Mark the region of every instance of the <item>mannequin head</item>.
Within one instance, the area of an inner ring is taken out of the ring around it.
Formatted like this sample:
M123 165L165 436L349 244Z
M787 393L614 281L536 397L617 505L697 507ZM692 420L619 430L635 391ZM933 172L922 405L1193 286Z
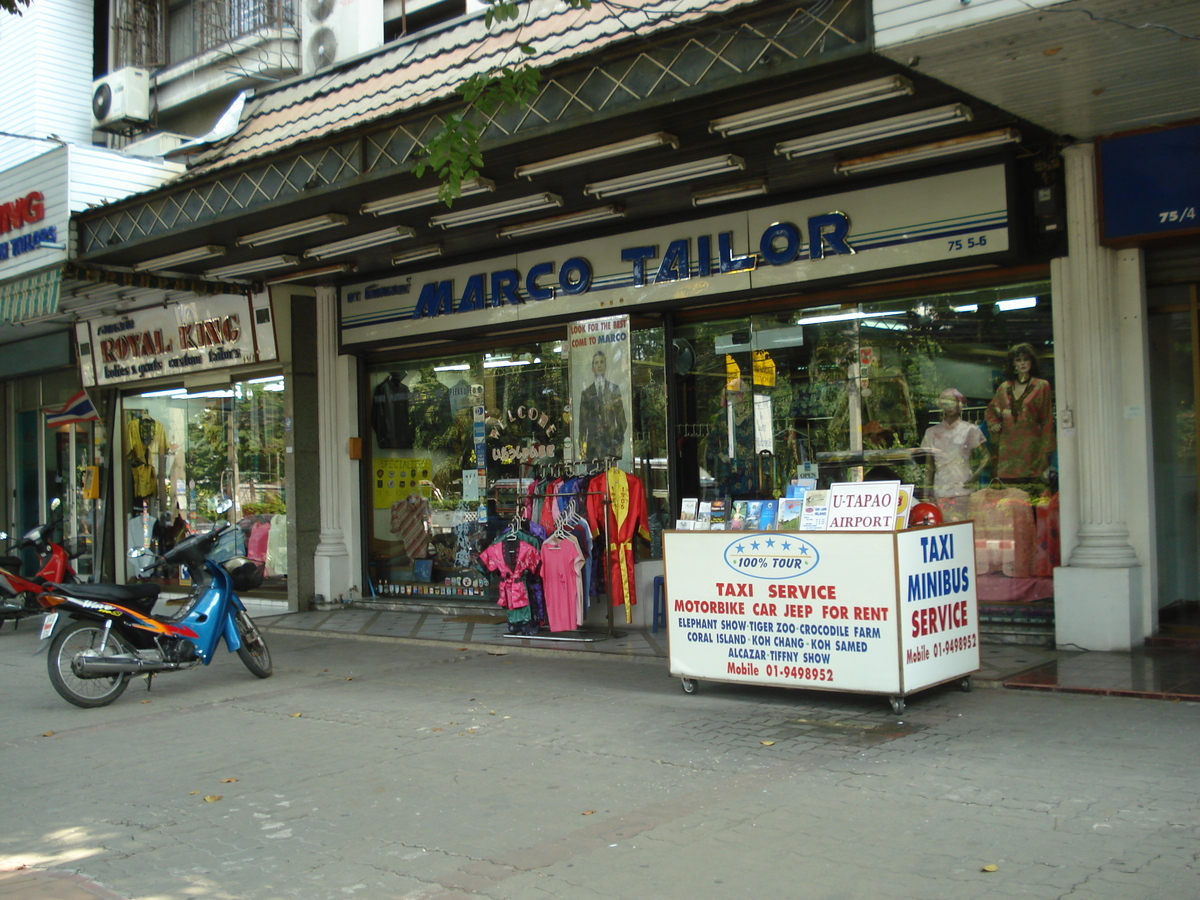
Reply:
M1007 358L1005 376L1007 380L1014 381L1040 377L1040 369L1037 355L1032 345L1028 343L1020 343L1011 347L1007 354Z
M960 416L962 408L965 404L965 397L961 392L954 388L947 388L941 392L937 401L937 405L942 412L944 418L954 419Z

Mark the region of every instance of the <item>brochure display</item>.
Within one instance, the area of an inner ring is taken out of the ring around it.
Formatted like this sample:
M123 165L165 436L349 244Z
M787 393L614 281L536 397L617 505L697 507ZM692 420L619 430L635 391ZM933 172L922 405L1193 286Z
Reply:
M908 694L961 678L962 690L970 690L970 675L980 668L973 525L966 522L898 531L844 532L711 532L667 531L663 536L668 623L670 675L682 677L684 692L693 693L699 680L887 695L896 714L903 711Z

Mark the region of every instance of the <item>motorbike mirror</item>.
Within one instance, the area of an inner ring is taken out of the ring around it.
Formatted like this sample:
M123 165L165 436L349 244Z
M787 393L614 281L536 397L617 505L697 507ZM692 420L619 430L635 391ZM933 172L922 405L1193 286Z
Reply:
M7 540L9 536L7 532L3 531L0 531L0 540Z
M233 507L233 501L229 498L222 498L216 505L216 512L219 514L223 514Z
M54 497L50 503L50 510L55 511L59 509L62 502L60 498Z
M132 548L127 551L128 558L132 559L139 558L146 555L149 555L147 549L138 547L140 548Z

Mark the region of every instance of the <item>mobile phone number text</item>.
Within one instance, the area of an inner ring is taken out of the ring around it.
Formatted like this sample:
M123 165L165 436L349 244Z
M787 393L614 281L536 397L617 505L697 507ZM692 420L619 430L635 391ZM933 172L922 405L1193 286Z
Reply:
M786 665L782 666L769 664L765 666L765 674L769 677L778 677L809 681L830 682L834 680L834 673L832 669L815 667L792 666Z

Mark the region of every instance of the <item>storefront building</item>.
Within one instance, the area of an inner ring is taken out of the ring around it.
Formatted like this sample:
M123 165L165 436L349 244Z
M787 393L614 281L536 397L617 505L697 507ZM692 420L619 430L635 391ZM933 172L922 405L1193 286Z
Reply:
M914 485L950 518L976 521L980 601L1039 614L1060 643L1105 650L1133 646L1155 630L1160 597L1152 496L1144 262L1140 250L1111 250L1099 241L1094 152L924 74L913 57L904 64L874 54L870 4L723 3L637 9L638 30L601 12L536 8L528 25L548 44L546 85L529 109L481 117L485 167L449 209L438 204L434 182L414 175L423 142L455 107L462 49L504 52L512 36L473 16L267 91L246 106L238 132L198 156L187 177L160 192L78 216L81 259L113 270L167 260L160 268L302 294L311 284L311 429L291 438L293 451L313 454L307 512L292 489L286 521L313 539L295 551L312 561L312 591L288 585L293 604L323 599L509 608L512 559L487 560L517 515L555 531L572 510L556 481L574 480L575 513L598 517L607 590L584 601L584 622L595 629L647 624L663 531L679 521L685 501L746 503L780 497L794 479L894 478Z

